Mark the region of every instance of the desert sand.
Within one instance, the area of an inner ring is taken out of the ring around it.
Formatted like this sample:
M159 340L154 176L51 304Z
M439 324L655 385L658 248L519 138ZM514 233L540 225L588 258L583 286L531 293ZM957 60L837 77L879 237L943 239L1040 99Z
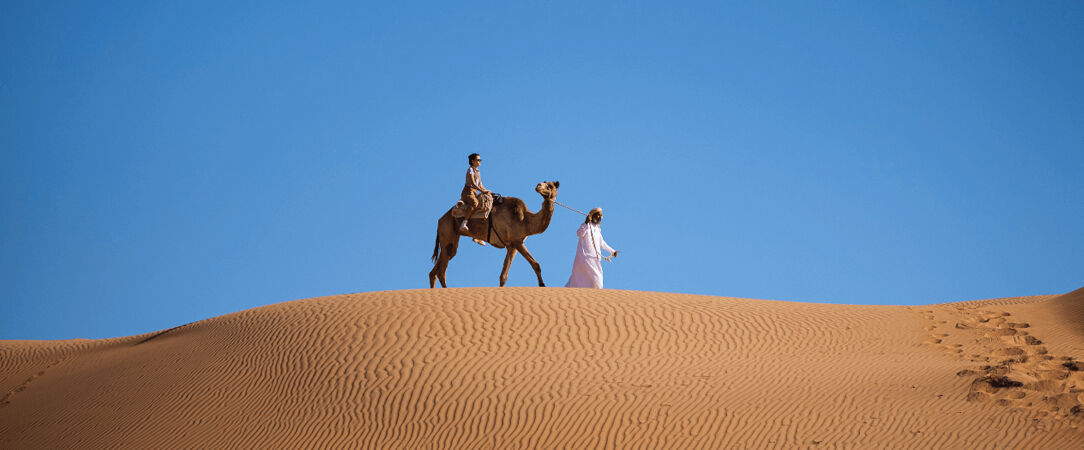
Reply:
M805 303L630 291L551 288L466 288L375 292L292 301L256 308L145 335L100 340L0 341L0 448L201 447L548 448L728 448L743 447L1080 448L1084 435L1084 289L1065 294L915 306L867 306Z

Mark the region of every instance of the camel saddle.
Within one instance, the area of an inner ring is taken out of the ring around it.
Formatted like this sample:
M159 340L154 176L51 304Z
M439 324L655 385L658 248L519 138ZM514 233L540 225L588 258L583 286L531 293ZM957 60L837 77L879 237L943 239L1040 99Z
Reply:
M495 203L500 203L502 199L500 194L486 194L476 194L479 200L479 205L472 214L472 219L487 219ZM463 201L459 200L451 210L453 218L463 218L466 213L466 207Z

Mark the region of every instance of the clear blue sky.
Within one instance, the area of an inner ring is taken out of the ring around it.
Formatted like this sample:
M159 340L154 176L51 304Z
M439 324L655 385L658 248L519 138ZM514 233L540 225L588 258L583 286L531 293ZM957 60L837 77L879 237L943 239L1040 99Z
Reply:
M1081 2L761 2L739 3L523 2L338 2L4 2L0 8L0 249L0 339L103 338L147 332L270 303L333 294L426 287L437 218L458 198L469 152L482 153L485 185L538 209L537 181L561 180L558 200L579 208L604 207L604 236L624 255L604 268L609 288L835 303L912 304L1068 292L1084 285L1084 8ZM559 208L548 232L527 239L550 286L562 286L569 275L580 216ZM496 286L504 252L464 241L447 274L451 287ZM533 270L520 258L513 263L509 285L534 286Z

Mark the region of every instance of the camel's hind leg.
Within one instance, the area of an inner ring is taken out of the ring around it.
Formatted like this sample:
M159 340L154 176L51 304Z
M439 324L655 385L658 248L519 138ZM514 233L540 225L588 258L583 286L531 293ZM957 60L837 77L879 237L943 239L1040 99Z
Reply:
M430 288L435 288L435 286L440 269L441 265L445 263L443 252L444 251L440 251L438 246L439 254L434 262L434 266L429 273L429 280ZM439 247L439 240L438 245Z
M445 276L449 261L456 255L459 240L459 236L454 227L456 222L449 215L445 215L438 223L437 250L437 257L433 268L429 274L430 288L434 288L438 278L443 289L447 287Z
M513 246L508 246L506 249L506 256L503 264L503 268L500 277L500 286L504 287L507 281L508 275L509 270L511 263L515 256L517 251Z
M430 280L431 288L435 287L433 280L434 274L439 280L442 288L446 288L447 285L445 277L447 268L450 260L455 256L458 245L458 236L457 239L443 245L438 260L430 274Z
M435 288L435 282L439 279L442 288L446 288L445 272L448 264L447 260L442 260L437 262L437 263L433 269L430 273L430 288Z
M517 242L513 247L521 253L523 257L527 260L536 274L538 281L540 287L545 287L541 273L541 268L539 263L533 257L529 252L525 246L523 242Z
M429 278L430 288L434 288L439 275L442 287L446 287L446 284L443 278L442 267L447 267L447 261L441 257L434 265L433 269L429 273Z

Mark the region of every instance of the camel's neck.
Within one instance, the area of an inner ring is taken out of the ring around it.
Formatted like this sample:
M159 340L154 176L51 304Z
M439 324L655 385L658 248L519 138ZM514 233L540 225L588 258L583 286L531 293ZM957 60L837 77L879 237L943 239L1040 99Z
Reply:
M528 234L539 234L545 231L548 227L552 218L555 209L554 202L552 199L545 198L542 205L541 210L537 213L531 214L527 217L528 229Z

